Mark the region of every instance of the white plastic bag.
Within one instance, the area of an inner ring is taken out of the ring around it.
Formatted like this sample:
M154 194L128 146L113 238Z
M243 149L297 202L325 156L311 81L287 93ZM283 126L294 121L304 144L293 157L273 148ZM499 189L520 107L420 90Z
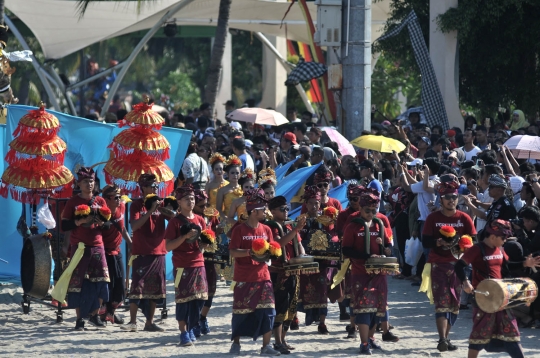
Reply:
M37 221L45 226L48 230L52 229L56 227L56 223L54 218L49 208L49 206L47 202L45 202L44 205L39 208L37 212Z
M405 252L405 262L411 266L416 266L421 257L423 253L423 247L421 242L419 238L412 237L406 241Z

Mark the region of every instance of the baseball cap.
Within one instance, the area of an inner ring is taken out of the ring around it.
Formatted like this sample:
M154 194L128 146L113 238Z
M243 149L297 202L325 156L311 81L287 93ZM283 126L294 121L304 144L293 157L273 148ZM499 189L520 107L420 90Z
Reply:
M298 144L296 140L296 136L295 134L291 132L288 132L284 134L282 138L283 138L291 142L295 145L297 145Z
M423 161L421 158L417 158L413 160L413 161L405 163L409 166L414 166L418 165L416 164L423 165Z
M232 121L230 124L230 126L237 130L242 130L242 127L240 123L235 121Z
M451 129L447 130L447 135L448 137L452 137L456 135L456 131Z
M516 176L514 176L509 178L509 183L514 195L518 194L522 189L523 188L523 184L525 181L522 177Z
M247 148L251 148L253 146L253 142L251 140L247 139L245 139L245 145Z
M421 137L421 140L425 142L425 144L426 142L428 146L431 146L431 140L427 137Z

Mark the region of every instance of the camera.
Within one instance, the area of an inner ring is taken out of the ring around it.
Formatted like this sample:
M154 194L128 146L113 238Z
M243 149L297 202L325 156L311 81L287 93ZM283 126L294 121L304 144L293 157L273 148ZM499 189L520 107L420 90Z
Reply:
M517 226L522 227L523 227L524 223L522 218L517 218L519 219L510 219L509 222Z

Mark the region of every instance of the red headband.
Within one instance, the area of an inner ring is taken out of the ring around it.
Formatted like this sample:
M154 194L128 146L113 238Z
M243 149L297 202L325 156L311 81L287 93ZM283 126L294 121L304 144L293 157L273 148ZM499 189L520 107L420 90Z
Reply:
M316 199L320 201L321 200L321 196L317 186L313 185L311 186L306 186L304 190L304 194L302 198L307 202L310 199Z

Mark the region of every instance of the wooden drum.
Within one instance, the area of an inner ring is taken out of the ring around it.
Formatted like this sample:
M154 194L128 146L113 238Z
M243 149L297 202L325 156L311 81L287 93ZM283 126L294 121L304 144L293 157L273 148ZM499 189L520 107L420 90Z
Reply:
M373 274L377 274L394 275L400 273L397 258L393 257L374 257L372 258L368 258L365 263L365 268L368 273Z
M538 288L535 282L529 278L524 278L500 279L485 279L479 283L475 291L475 299L478 306L481 310L487 313L493 313L514 307L524 304L529 305L538 297Z
M34 235L27 238L24 242L21 257L21 281L24 293L30 296L40 299L45 298L48 292L50 284L52 264L51 249L49 240L41 235Z
M305 275L319 273L319 264L314 261L314 257L305 255L301 256L292 258L286 263L283 266L286 276L301 274L307 274Z

